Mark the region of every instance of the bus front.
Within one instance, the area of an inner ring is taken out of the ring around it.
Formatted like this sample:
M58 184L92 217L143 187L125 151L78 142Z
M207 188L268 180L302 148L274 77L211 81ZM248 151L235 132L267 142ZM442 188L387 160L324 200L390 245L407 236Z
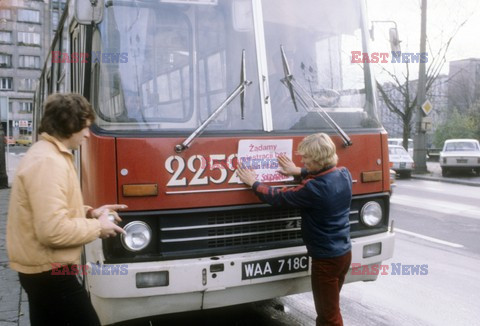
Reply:
M300 157L294 154L298 144L307 134L327 132L338 146L339 165L348 167L353 177L353 198L350 216L353 263L364 265L379 264L393 255L394 234L389 231L389 178L387 136L376 115L374 81L368 64L351 63L351 51L367 52L367 34L364 6L361 1L213 0L112 0L106 1L102 21L93 28L92 51L102 56L91 64L91 101L97 114L91 137L81 152L82 184L87 204L94 206L114 202L128 205L128 209L119 213L128 235L94 242L85 247L85 262L105 266L103 272L90 273L85 279L93 302L103 324L159 314L212 308L278 297L310 290L310 265L300 233L301 219L298 209L271 207L260 202L248 187L240 183L235 173L240 141L286 141L295 163L300 166ZM374 280L377 276L348 274L346 281ZM284 182L271 182L277 186L290 185ZM111 60L115 54L120 60Z

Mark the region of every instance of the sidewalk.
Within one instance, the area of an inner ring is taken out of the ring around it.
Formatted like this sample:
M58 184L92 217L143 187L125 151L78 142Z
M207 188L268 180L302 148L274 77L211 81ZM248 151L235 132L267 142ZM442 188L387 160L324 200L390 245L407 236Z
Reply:
M10 188L11 186L16 168L21 160L25 154L26 153L9 153L7 159L8 165L7 163L7 168L8 182Z
M6 221L8 206L8 201L10 193L10 189L0 189L0 326L29 325L29 318L27 297L24 291L22 290L18 280L18 273L8 268L8 261L6 249Z
M428 173L424 174L412 174L412 179L417 179L457 184L480 187L480 176L472 174L465 173L451 173L447 176L443 178L440 164L437 162L427 162L427 167Z

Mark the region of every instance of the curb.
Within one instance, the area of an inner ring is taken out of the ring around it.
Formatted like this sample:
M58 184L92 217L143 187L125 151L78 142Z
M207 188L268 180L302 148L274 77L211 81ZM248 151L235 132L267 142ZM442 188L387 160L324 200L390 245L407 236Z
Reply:
M464 180L457 179L443 178L427 175L423 175L413 174L412 173L411 178L414 179L442 182L447 183L465 185L471 186L480 187L480 182L476 181Z

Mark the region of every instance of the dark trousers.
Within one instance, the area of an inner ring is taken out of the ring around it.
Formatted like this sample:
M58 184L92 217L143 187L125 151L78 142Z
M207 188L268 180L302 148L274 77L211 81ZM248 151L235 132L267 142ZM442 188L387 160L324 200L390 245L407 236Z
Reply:
M35 274L27 274L19 273L19 279L28 296L30 316L30 321L32 326L42 325L100 325L98 317L93 307L86 291L78 281L76 275L51 275L52 271Z
M343 325L343 322L340 310L340 292L344 282L345 276L349 269L352 257L350 250L347 254L338 257L321 259L312 259L312 273L311 275L312 289L317 316L316 323L317 326L324 325Z

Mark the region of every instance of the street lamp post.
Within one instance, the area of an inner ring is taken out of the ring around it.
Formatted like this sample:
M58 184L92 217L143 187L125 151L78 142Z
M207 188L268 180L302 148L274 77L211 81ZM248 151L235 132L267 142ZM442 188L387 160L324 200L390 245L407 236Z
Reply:
M401 51L401 49L400 45L401 41L399 40L397 24L395 21L385 20L376 20L371 22L370 36L373 42L375 39L374 32L374 28L375 24L379 23L383 23L392 24L395 26L389 30L389 40L392 52L396 52Z
M426 139L425 135L426 129L422 124L422 120L424 116L421 106L425 103L426 97L426 64L424 60L420 60L417 98L416 119L417 132L414 138L414 151L415 173L427 173L426 160ZM427 4L427 0L422 0L421 7L421 27L420 50L421 54L426 52L426 24Z

